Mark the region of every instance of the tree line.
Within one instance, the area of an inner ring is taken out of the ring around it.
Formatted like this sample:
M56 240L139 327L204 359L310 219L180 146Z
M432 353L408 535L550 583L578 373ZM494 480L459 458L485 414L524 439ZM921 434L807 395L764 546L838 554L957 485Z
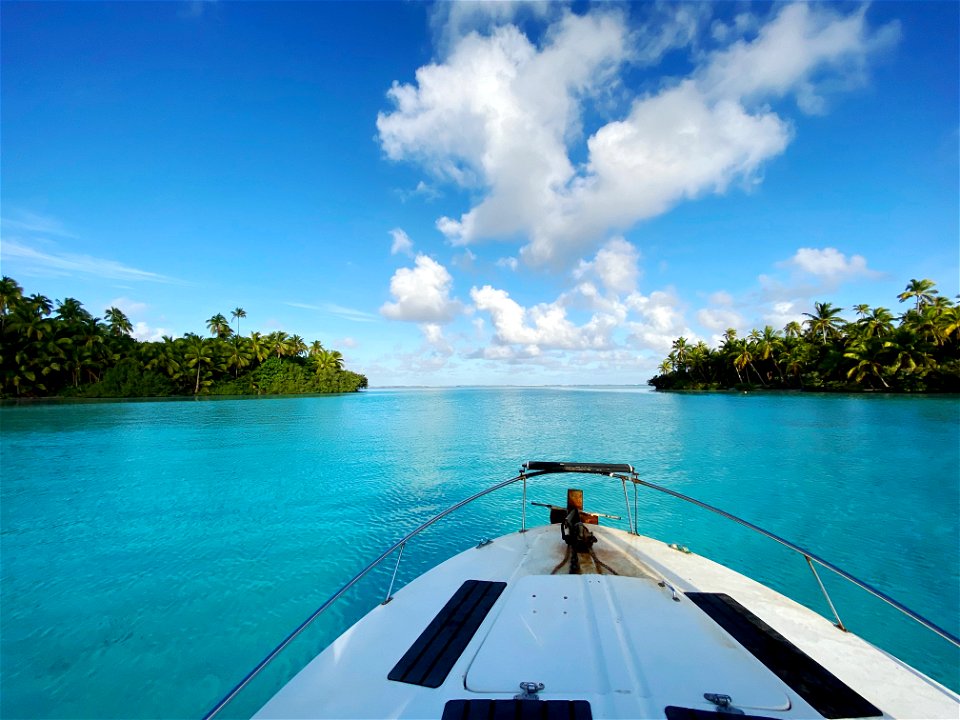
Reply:
M668 357L661 363L658 374L647 382L658 389L701 389L756 388L840 391L926 392L960 392L960 306L940 295L933 281L912 279L897 299L907 307L899 316L886 307L853 306L856 319L849 322L840 316L843 309L828 303L815 302L813 313L803 313L807 320L790 322L780 332L769 326L751 331L746 337L738 337L736 329L727 329L719 348L710 348L702 341L692 344L684 337L677 338Z
M308 343L299 335L282 332L240 334L240 322L247 314L240 306L231 311L231 321L219 313L206 321L209 337L189 332L182 337L163 336L161 341L139 341L132 337L133 325L118 307L107 308L102 318L95 317L74 297L53 302L42 294L25 295L20 284L5 275L0 282L0 395L4 397L150 397L205 394L232 395L352 392L367 387L367 377L345 369L341 352L325 348L319 340Z

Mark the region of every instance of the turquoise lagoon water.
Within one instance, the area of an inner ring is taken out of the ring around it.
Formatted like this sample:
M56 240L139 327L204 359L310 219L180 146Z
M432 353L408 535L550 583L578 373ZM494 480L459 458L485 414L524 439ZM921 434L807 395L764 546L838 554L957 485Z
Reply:
M4 718L172 718L200 716L291 629L388 544L429 516L480 488L512 476L526 459L568 459L633 463L642 477L731 510L824 556L957 634L960 551L960 406L955 398L787 395L657 394L641 389L505 389L373 390L350 396L160 402L127 402L21 406L0 408L2 489L0 714ZM648 490L640 495L640 532L682 544L766 582L821 612L828 612L802 558L738 526ZM954 688L960 686L958 652L861 591L827 576L838 610L850 628ZM481 538L519 529L520 487L512 486L469 506L409 544L398 573L401 584ZM302 636L229 709L228 716L247 716L315 653L383 597L393 567L380 567ZM622 515L622 487L584 478L587 507ZM530 483L529 500L562 503L569 477ZM528 508L528 523L544 522L543 509Z

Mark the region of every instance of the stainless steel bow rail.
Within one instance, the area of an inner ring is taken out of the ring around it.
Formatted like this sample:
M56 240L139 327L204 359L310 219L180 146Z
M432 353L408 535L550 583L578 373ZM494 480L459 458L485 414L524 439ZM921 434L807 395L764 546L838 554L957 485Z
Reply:
M593 474L606 476L621 480L628 519L628 526L631 533L638 536L637 487L641 486L664 493L729 519L774 541L803 556L811 570L836 620L836 625L840 630L847 631L814 565L818 564L871 594L959 648L960 639L884 593L813 553L756 525L723 510L683 494L641 479L630 464L571 463L563 462L531 462L524 463L518 475L482 490L451 506L428 520L393 544L346 583L285 638L204 716L203 720L209 720L214 717L297 637L323 613L360 580L398 550L397 560L383 605L390 602L395 581L406 543L448 515L484 496L518 482L523 482L521 513L521 532L526 532L526 492L527 480L541 475L564 473ZM632 514L626 486L627 481L634 485L634 506Z

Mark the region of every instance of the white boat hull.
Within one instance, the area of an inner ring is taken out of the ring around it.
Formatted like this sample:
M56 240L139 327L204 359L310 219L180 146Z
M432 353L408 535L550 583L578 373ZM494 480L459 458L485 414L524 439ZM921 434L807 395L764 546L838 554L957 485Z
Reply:
M313 660L256 714L256 718L440 718L448 701L460 699L511 699L522 682L544 683L537 696L544 700L586 700L593 718L664 718L667 706L717 711L704 693L729 695L733 706L750 715L777 718L819 718L824 716L702 611L685 593L724 593L734 599L888 717L960 718L960 697L909 666L764 585L698 555L682 553L659 541L611 528L594 526L596 561L584 553L583 575L569 575L557 524L506 535L485 546L464 551L406 585L388 604L376 607ZM466 580L506 583L505 588L436 688L387 678Z

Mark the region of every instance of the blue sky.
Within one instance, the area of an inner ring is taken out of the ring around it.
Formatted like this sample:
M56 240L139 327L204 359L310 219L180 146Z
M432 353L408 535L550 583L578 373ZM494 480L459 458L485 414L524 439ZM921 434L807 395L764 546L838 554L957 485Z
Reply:
M128 313L142 339L204 331L206 318L242 306L248 314L240 331L283 329L339 350L374 385L644 383L679 334L713 343L726 328L781 327L820 301L901 308L895 297L911 278L932 278L945 296L957 295L960 266L958 3L698 4L340 3L24 3L2 3L2 234L1 267L30 293L79 298L95 315L116 304Z

